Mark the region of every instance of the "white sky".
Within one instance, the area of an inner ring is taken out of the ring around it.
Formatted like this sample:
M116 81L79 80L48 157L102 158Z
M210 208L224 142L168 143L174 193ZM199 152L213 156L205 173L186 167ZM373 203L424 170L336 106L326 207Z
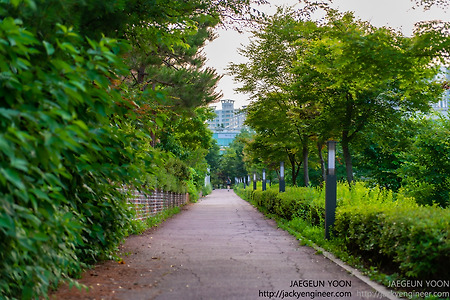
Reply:
M411 35L415 22L427 20L438 20L450 21L450 16L449 11L441 8L434 8L428 11L424 11L421 7L413 9L414 2L410 0L334 0L332 6L342 11L353 11L357 17L363 20L370 21L371 24L378 27L384 26L388 26L399 29L406 35ZM207 45L203 50L208 59L205 65L215 68L220 75L225 74L225 69L231 62L236 63L245 62L244 58L238 54L237 49L248 43L249 34L240 34L230 29L229 30L219 29L218 33L219 37ZM223 95L223 99L230 99L235 100L235 107L240 107L248 104L248 95L235 92L234 90L238 85L234 82L232 77L225 75L219 83L218 89ZM286 5L294 5L298 3L298 0L270 0L270 6L258 8L268 14L275 13L275 6Z

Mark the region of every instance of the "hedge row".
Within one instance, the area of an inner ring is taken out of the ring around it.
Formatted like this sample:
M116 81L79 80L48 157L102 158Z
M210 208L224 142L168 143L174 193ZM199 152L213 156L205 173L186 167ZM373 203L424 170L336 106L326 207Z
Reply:
M320 189L310 188L290 188L288 187L285 193L278 193L278 189L270 189L266 191L254 191L247 189L247 193L250 193L248 199L252 198L259 207L263 207L270 213L275 214L285 219L289 220L296 217L300 217L308 221L314 225L319 225L323 221L325 212L324 206L320 199L322 192Z
M413 199L378 188L367 188L361 183L356 183L351 189L345 184L338 184L338 194L335 227L333 233L336 237L343 241L348 251L361 257L366 260L379 265L397 269L400 274L407 277L425 279L443 279L450 278L450 269L448 263L450 259L450 209L445 209L438 207L418 206ZM288 220L299 217L306 220L313 225L323 225L324 215L324 190L316 188L306 188L287 188L286 193L280 193L275 189L253 191L249 188L245 189L239 189L238 193L246 199L252 199L255 204L271 213Z
M441 278L450 278L450 270L449 266L450 258L450 210L436 207L417 207L413 209L400 205L393 207L382 207L384 205L370 204L363 206L344 206L337 209L335 228L335 234L339 237L343 237L346 243L347 248L366 257L370 257L373 261L385 262L393 262L399 269L401 273L409 277L436 279Z

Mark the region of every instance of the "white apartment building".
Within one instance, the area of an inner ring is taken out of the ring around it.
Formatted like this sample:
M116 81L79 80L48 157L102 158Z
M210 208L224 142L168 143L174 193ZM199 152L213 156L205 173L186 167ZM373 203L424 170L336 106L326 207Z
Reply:
M245 113L240 109L234 109L234 100L226 99L220 101L221 105L221 109L218 109L218 107L215 107L215 112L217 116L214 120L208 122L209 124L209 128L212 130L227 129L232 130L237 129L241 129L245 120Z
M227 147L240 132L244 125L245 118L246 116L245 112L241 109L234 108L235 100L225 99L220 101L221 107L215 107L216 119L208 121L209 127L213 132L213 138L217 139L218 145L222 148Z

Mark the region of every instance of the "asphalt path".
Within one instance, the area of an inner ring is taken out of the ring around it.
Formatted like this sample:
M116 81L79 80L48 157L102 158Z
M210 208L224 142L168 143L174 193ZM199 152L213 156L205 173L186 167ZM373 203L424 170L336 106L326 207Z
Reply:
M125 243L125 250L130 251L129 257L125 258L127 274L130 274L129 287L125 281L120 288L115 289L113 299L315 299L362 299L383 298L367 284L350 274L345 270L307 246L300 246L295 238L277 227L274 221L266 218L251 205L237 196L233 191L216 190L209 195L166 222L159 228L146 235L134 237L132 244L139 244L139 250Z

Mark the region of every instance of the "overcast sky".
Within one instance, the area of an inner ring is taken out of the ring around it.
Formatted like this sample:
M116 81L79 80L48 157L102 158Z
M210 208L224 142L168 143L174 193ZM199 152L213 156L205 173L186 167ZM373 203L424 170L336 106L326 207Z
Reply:
M384 26L388 26L400 29L406 35L410 35L416 22L427 20L438 20L450 21L450 13L440 8L434 8L429 11L425 11L421 8L413 8L414 3L410 0L334 0L332 6L342 11L353 11L357 17L363 20L370 21L371 24L378 27ZM219 37L204 48L204 52L208 58L207 65L216 69L219 74L225 74L225 68L232 62L237 63L245 61L243 57L238 54L237 49L248 43L249 34L240 34L232 30L226 30L220 29L218 32ZM248 104L248 95L238 93L233 90L238 86L230 76L224 76L219 83L218 90L222 92L224 99L229 99L236 100L236 107L240 107ZM297 0L269 0L271 5L259 8L264 12L270 14L275 12L276 6L285 5L299 5Z

